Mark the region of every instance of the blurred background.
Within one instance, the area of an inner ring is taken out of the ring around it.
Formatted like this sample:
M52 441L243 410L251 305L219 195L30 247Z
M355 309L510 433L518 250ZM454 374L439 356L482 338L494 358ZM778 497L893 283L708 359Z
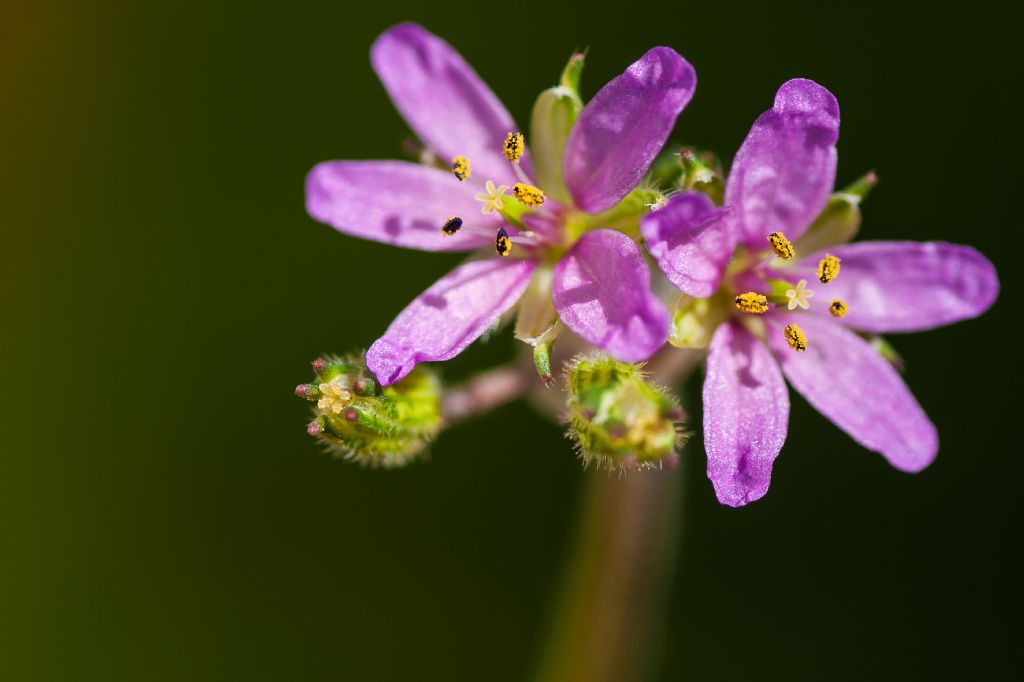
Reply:
M1019 348L1014 317L1020 272L1010 235L1019 231L1017 92L1021 63L1012 55L1010 10L984 3L905 10L895 4L723 4L420 3L54 2L0 3L0 678L7 680L521 680L537 666L585 477L560 428L519 402L442 434L428 460L392 473L366 470L328 458L305 433L307 406L291 394L319 353L367 346L409 300L458 261L458 256L404 251L343 236L305 216L303 176L319 160L399 157L407 131L369 67L368 50L377 33L402 20L417 20L455 44L523 124L537 93L555 82L571 50L590 47L582 87L587 97L654 44L674 46L698 69L699 86L672 139L732 154L783 80L805 75L831 88L842 106L839 184L874 168L883 180L866 203L862 238L970 242L997 263L1003 284L1001 299L986 317L938 331L892 339L909 363L905 378L941 431L940 459L920 476L901 474L855 444L795 395L790 434L766 499L738 511L716 504L699 447L684 453L682 527L664 642L655 665L660 680L991 679L1013 676L1021 634L1020 541ZM506 333L448 363L445 376L456 379L509 357L514 341Z

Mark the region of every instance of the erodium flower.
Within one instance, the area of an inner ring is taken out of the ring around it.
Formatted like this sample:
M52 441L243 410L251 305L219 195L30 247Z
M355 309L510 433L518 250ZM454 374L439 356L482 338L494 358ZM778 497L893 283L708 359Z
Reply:
M895 468L915 473L931 464L939 447L936 430L895 369L865 336L882 333L920 331L978 316L992 305L1000 289L993 265L973 248L945 243L869 242L846 244L859 224L857 205L875 179L871 175L830 199L836 172L839 107L832 93L812 81L799 79L781 85L772 108L758 118L736 156L726 183L723 208L715 205L704 193L686 192L673 197L663 209L647 216L640 226L648 248L669 280L688 296L677 313L676 337L710 341L703 393L705 447L708 457L708 473L720 502L737 507L763 497L769 486L773 464L787 435L789 400L783 377L819 411L866 448L881 453Z
M522 133L495 95L451 46L416 24L403 24L386 31L371 48L371 62L400 113L439 164L394 161L335 161L318 164L308 176L305 188L309 215L348 234L417 250L478 252L435 283L403 310L366 354L367 366L385 387L402 379L420 362L448 360L461 352L520 302L516 336L535 343L559 320L587 342L628 363L646 359L665 343L669 327L669 313L651 290L649 268L635 240L637 221L661 195L636 189L696 89L693 67L669 47L655 47L602 88L584 108L576 90L583 56L571 60L558 87L543 93L534 109L529 149Z

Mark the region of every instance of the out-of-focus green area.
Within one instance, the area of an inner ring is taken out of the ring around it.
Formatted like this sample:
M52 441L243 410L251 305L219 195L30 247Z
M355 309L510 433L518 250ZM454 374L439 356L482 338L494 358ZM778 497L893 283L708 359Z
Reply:
M7 680L519 680L534 668L584 475L561 430L519 403L441 435L430 461L396 472L369 471L328 459L304 432L307 407L291 394L317 353L365 346L384 330L394 313L459 259L356 241L308 219L303 208L303 174L322 159L398 157L406 130L368 66L368 48L379 31L400 20L418 20L456 45L523 123L537 92L554 83L572 49L590 47L583 88L587 96L654 44L674 46L696 66L700 84L675 139L717 149L728 159L783 80L804 75L829 86L841 103L840 184L876 168L883 181L866 203L862 238L969 241L995 261L1005 284L1001 300L986 318L931 333L892 339L909 363L906 379L940 429L942 448L936 465L917 477L894 471L795 398L790 433L767 498L741 511L717 506L698 448L687 452L684 532L662 664L664 680L993 679L1010 676L1020 635L1020 451L1016 426L1019 343L1016 338L1019 125L1011 105L1020 82L1007 9L985 2L902 15L897 5L786 3L749 8L713 3L652 5L308 2L264 3L186 2L5 2L0 7L0 678ZM514 343L506 334L449 364L447 376L461 376L507 357Z

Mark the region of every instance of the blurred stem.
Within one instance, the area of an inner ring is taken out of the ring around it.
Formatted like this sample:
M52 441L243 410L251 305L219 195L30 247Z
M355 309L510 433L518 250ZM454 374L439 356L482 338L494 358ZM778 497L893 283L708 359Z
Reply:
M442 413L446 423L451 424L491 410L522 396L538 382L531 364L525 367L520 364L510 364L486 371L460 385L445 392L442 402Z
M680 470L634 474L621 479L593 471L587 477L575 548L565 574L560 600L538 679L542 682L577 680L592 682L648 679L655 671L667 613L668 592L674 567L682 491Z
M655 674L664 632L669 595L679 534L683 476L679 470L637 472L621 477L596 471L587 473L577 525L576 542L566 566L553 620L553 626L541 663L538 682L644 680ZM564 407L564 393L542 388L528 356L521 362L491 369L444 393L442 413L450 424L490 410L532 392L533 401L555 413ZM644 370L660 383L675 387L693 371L702 354L666 348L648 363Z
M648 472L635 472L622 477L592 471L586 477L581 511L577 521L576 544L566 565L552 627L541 662L538 682L645 680L655 674L663 640L680 526L682 477L679 469ZM675 386L694 369L699 355L668 351L647 365L652 375L663 383Z

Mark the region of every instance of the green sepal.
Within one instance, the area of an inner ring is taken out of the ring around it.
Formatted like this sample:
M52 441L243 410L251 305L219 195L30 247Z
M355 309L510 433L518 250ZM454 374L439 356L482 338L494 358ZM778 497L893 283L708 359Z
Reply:
M617 204L604 212L594 215L580 214L568 222L568 229L570 240L574 242L584 233L593 229L604 228L618 230L636 239L640 238L639 229L640 220L652 210L652 205L665 198L660 191L648 188L637 188L632 191Z
M532 110L529 145L534 172L540 188L548 195L564 203L570 203L570 197L564 182L563 171L564 146L583 104L578 92L578 87L584 60L582 54L574 54L563 71L560 85L543 91L537 99Z
M691 348L700 349L707 348L717 327L725 321L730 313L730 303L727 297L719 295L712 298L697 299L683 294L677 301L672 312L672 323L669 341L672 345L681 348Z
M649 185L656 187L681 187L684 171L677 148L676 150L667 150L660 153L652 164L648 173Z
M721 162L716 155L710 152L696 150L692 148L684 148L679 154L679 159L682 169L682 176L679 185L685 190L704 192L716 205L723 205L725 186L723 168Z
M901 373L905 370L905 361L902 356L888 340L881 336L875 335L867 337L869 343L875 351L879 353L886 361Z
M873 172L869 172L830 197L823 211L807 231L793 245L799 258L828 248L849 242L856 236L861 224L860 204L877 182L877 177Z

